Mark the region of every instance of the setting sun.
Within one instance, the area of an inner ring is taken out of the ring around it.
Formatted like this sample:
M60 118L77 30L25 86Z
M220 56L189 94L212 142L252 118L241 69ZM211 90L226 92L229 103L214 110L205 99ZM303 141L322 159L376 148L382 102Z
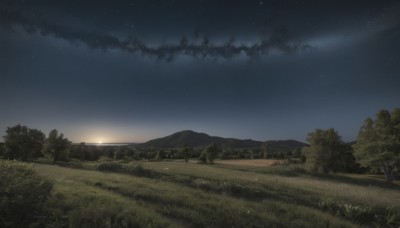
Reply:
M102 144L104 142L100 140L99 139L98 144Z

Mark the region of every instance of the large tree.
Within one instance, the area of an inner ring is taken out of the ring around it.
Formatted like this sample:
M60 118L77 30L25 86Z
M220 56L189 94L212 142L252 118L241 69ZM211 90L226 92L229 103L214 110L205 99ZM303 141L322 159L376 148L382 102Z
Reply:
M190 146L189 148L186 144L182 147L184 148L181 148L181 153L186 163L187 162L188 162L193 149Z
M3 157L5 155L4 151L5 151L4 147L4 143L1 143L0 141L0 157Z
M69 149L72 143L66 138L65 139L63 134L58 134L58 130L54 129L49 134L48 138L46 139L45 146L45 155L46 155L53 159L53 164L55 164L58 160L67 158L68 156Z
M305 153L306 159L306 163L310 170L314 172L327 173L332 172L343 171L347 171L343 168L346 167L348 162L353 162L353 160L346 160L347 156L343 156L348 154L348 147L343 143L341 138L337 132L332 128L325 130L317 129L313 132L308 134L307 140L311 146L303 149Z
M360 163L364 166L383 171L386 180L390 182L396 178L396 170L400 168L400 109L396 109L391 113L386 110L380 110L377 114L375 120L367 118L361 128L358 135L357 142L353 147L354 148L356 157Z
M213 164L214 159L217 157L219 151L218 146L214 143L212 143L205 148L202 153L204 158L205 157L206 157L206 161L210 163L211 164Z
M5 157L9 159L27 160L39 157L43 148L43 144L45 139L45 135L40 131L36 129L31 129L26 126L23 126L19 124L13 127L8 127L6 131L6 135L4 137Z

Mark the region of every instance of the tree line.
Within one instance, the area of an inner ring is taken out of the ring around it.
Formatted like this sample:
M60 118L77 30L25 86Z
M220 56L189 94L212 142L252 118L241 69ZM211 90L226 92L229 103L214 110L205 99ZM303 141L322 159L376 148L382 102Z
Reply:
M32 160L43 155L44 156L52 159L53 163L57 161L66 157L68 153L68 150L72 143L55 129L50 132L47 138L44 133L39 130L35 129L31 129L25 126L19 124L13 127L8 127L6 131L6 135L3 137L4 141L3 157L10 160L20 160L25 161Z
M333 128L325 130L317 129L313 132L308 134L307 140L311 146L302 149L306 159L306 163L311 171L324 173L348 170L360 165L372 172L378 173L382 171L387 181L391 182L399 175L400 163L400 109L395 109L391 112L384 110L380 110L376 115L375 119L367 118L364 122L359 131L356 142L351 146L343 142L339 134Z
M357 173L368 171L376 173L382 172L388 182L393 180L399 175L400 161L400 109L396 109L391 112L381 109L376 115L375 119L367 118L361 127L355 144L344 143L338 132L334 129L317 129L307 135L308 147L298 148L290 151L285 148L280 150L272 150L265 142L260 148L238 149L232 149L225 145L220 147L213 143L202 150L192 148L185 145L181 148L160 149L156 150L149 148L113 147L102 147L88 146L84 143L74 145L54 128L47 136L39 130L19 125L7 128L3 145L0 144L0 156L10 160L32 160L44 156L52 160L53 164L61 160L67 161L71 158L82 160L96 161L102 156L110 159L119 160L123 159L138 160L145 159L152 160L175 159L184 159L187 163L190 158L197 158L199 162L213 164L214 159L243 158L251 159L264 158L287 159L293 163L304 163L308 170L319 173L342 172L350 172Z

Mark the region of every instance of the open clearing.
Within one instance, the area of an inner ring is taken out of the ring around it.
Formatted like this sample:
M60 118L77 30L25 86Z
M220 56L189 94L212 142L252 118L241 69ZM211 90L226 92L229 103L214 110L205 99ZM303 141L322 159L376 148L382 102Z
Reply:
M75 169L35 163L35 169L42 175L55 181L54 193L50 200L58 217L55 227L79 226L84 227L245 227L356 227L373 224L366 218L352 218L361 209L368 208L385 213L388 207L392 211L400 211L400 187L398 183L389 186L380 179L373 177L357 175L340 175L330 178L321 178L298 174L281 166L247 168L247 166L229 165L208 165L178 162L145 162L141 163L122 163L123 167L127 170L131 167L142 167L134 172L117 173L83 169ZM341 207L352 208L351 212L340 214L336 213ZM336 207L331 211L329 207Z

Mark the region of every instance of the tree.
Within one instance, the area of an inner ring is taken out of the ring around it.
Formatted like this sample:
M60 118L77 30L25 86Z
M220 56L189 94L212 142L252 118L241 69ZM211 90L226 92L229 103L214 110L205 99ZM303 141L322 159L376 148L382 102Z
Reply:
M375 121L368 117L361 127L357 139L357 143L353 146L356 157L362 165L375 169L381 169L383 172L387 181L390 182L396 178L396 171L400 166L400 109L396 109L391 113L386 110L381 110L377 113Z
M250 159L254 159L255 158L254 155L254 151L253 150L249 150L250 158Z
M161 160L165 159L166 155L165 151L163 149L159 149L157 152L155 159L157 160Z
M185 144L183 148L181 149L181 153L186 163L187 161L188 163L190 155L192 151L192 148L189 147Z
M301 148L298 147L294 149L292 153L292 156L295 158L300 158L302 154Z
M218 148L216 144L214 143L213 143L208 146L207 146L203 152L207 159L207 163L208 162L211 164L213 164L214 159L217 157L219 149Z
M115 150L114 153L114 160L120 160L122 159L126 156L125 151L124 149L120 148L119 148Z
M4 143L0 143L0 157L3 157L4 155L4 150L5 152L4 147Z
M81 142L79 145L75 145L71 146L69 156L71 158L80 159L82 161L86 159L86 156L88 149L85 143L86 142Z
M80 159L80 160L84 160L85 158L85 154L87 150L87 147L85 142L81 142L78 147L78 153L79 153L78 155Z
M27 127L19 124L13 127L8 127L6 131L6 135L3 137L5 142L4 146L5 148L5 157L9 159L14 159L21 160L25 161L40 156L43 145L45 139L45 135L40 131L36 129L30 129Z
M341 171L340 167L348 161L343 160L342 156L344 149L344 144L341 139L338 133L332 128L326 130L317 129L313 132L308 134L307 140L311 146L304 149L306 158L306 163L310 169L314 172L328 173L331 172Z
M232 149L230 148L228 144L223 144L222 147L222 151L220 157L220 159L226 159L230 158Z
M53 164L55 164L58 160L62 159L66 159L68 156L68 150L70 147L72 143L66 137L65 139L63 134L58 134L58 130L54 129L49 134L48 138L46 139L45 146L45 150L44 152L46 156L48 156L53 159Z
M203 150L200 154L199 159L200 163L206 163L207 161L207 154L205 150Z
M268 146L266 142L264 142L261 147L262 147L263 154L263 158L266 159L268 159L270 156L270 152Z

